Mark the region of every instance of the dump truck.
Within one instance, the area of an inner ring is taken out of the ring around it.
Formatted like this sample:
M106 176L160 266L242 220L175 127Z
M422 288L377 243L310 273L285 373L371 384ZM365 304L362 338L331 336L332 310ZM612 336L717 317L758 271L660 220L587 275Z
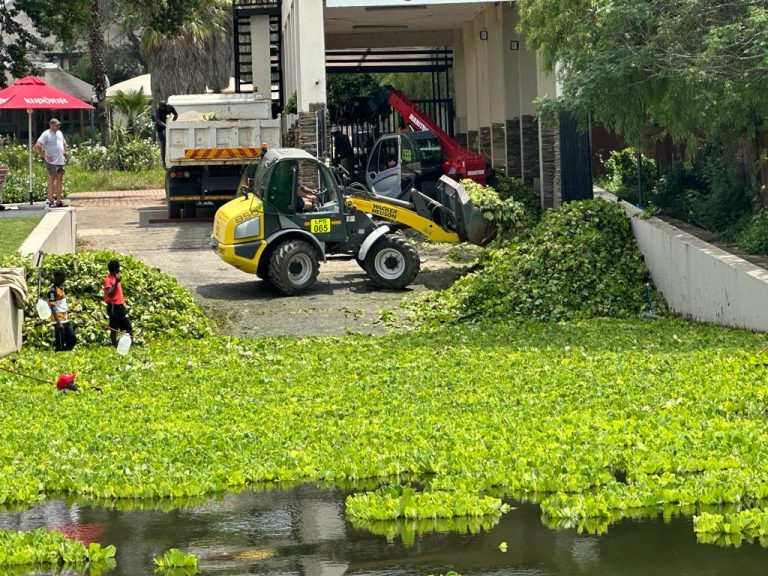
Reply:
M167 100L179 114L178 120L167 122L165 159L166 177L165 186L169 218L188 218L196 216L197 208L204 205L221 205L234 197L243 172L250 162L261 154L263 148L280 146L280 123L271 116L271 101L257 94L233 93L223 94L176 95Z
M444 176L440 177L433 199L415 190L411 202L378 196L358 183L346 187L336 172L303 150L287 148L270 150L248 166L241 181L237 198L225 204L216 211L210 247L226 262L273 284L278 291L286 295L297 295L308 291L316 282L320 264L330 255L345 256L356 261L374 283L383 288L403 289L414 280L420 269L419 255L414 245L386 221L412 229L434 241L447 242L469 241L480 246L490 242L495 235L495 226L478 212L463 187L456 181ZM308 210L299 192L302 186L316 191L313 206Z

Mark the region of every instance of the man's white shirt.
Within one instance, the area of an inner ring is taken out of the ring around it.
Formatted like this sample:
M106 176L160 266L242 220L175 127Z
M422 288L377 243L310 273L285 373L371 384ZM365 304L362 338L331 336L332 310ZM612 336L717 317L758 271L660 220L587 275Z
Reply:
M54 131L47 129L41 135L37 141L43 147L47 163L58 165L64 165L66 162L64 153L65 149L66 141L63 134L60 130ZM51 160L48 159L50 156Z

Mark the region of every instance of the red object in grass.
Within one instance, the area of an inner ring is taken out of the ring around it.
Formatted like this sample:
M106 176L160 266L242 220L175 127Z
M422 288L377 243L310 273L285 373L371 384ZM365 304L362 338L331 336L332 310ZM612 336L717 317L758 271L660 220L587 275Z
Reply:
M69 538L80 541L85 546L93 542L101 543L106 525L102 523L90 523L88 524L71 524L55 527L54 530L60 532Z
M75 381L77 375L73 373L74 374L61 374L56 382L56 386L58 390L70 390L77 391L78 387Z

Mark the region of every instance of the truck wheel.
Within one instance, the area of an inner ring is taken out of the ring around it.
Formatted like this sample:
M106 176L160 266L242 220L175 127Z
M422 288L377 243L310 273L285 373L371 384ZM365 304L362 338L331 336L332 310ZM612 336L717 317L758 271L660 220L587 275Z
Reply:
M381 287L391 289L403 289L413 281L419 272L420 264L418 253L414 246L401 236L386 234L374 244L365 259L365 269L370 278Z
M269 265L269 279L276 288L285 295L297 295L310 289L316 281L319 271L319 266L317 252L310 244L301 240L289 240L280 245L271 255Z

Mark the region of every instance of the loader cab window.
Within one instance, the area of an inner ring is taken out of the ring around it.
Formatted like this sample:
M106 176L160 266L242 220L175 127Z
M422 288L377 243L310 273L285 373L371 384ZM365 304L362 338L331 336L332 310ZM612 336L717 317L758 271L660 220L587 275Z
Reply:
M264 200L271 210L283 213L294 213L294 207L293 201L295 185L294 184L296 169L296 161L280 161L275 163L269 168L265 179L266 185L264 188Z
M326 166L314 160L302 159L296 162L295 167L294 194L302 185L316 192L317 201L311 208L307 207L306 211L337 212L340 208L339 193L334 176ZM294 196L294 201L297 207L301 206Z
M399 164L400 154L397 137L381 139L372 153L372 157L375 161L374 171L379 172L395 167Z
M250 163L246 168L241 178L238 192L241 194L253 193L263 200L266 187L265 175L267 171L268 165L264 158L259 158Z

